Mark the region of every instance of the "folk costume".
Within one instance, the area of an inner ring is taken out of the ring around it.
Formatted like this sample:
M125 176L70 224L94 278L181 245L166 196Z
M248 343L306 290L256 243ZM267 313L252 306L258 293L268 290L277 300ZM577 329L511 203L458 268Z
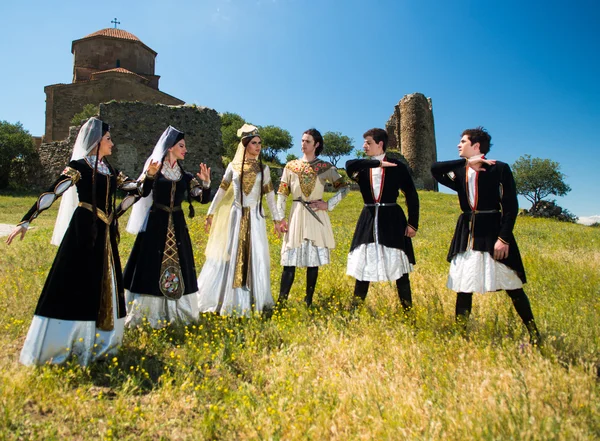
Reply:
M318 275L318 267L330 263L330 250L335 247L332 227L327 211L310 209L310 202L322 200L326 183L330 182L338 192L327 201L328 211L333 210L338 203L346 196L348 189L344 180L332 164L316 158L310 162L300 159L294 160L287 163L284 169L278 191L278 209L281 214L285 214L286 204L289 194L293 199L289 219L288 230L284 235L281 253L281 264L284 268L281 281L280 293L278 302L286 301L294 280L296 267L307 267L307 281L305 301L307 306L311 306Z
M116 352L122 342L125 307L121 268L117 245L118 235L117 219L122 213L123 205L116 207L116 188L127 191L132 197L140 193L139 185L116 170L104 158L99 161L96 155L89 155L109 129L107 124L96 118L90 118L81 128L77 137L70 163L47 191L43 193L19 224L26 227L57 199L62 196L61 203L51 243L60 246L46 280L20 358L24 365L61 364L73 355L77 356L79 364L84 365Z
M383 281L396 281L397 288L402 306L407 310L412 307L412 295L408 275L416 262L411 238L405 236L406 227L411 226L416 232L418 228L419 212L419 201L416 189L407 167L401 162L392 158L387 158L385 153L368 159L349 160L346 164L346 169L349 176L358 183L365 204L357 223L347 263L347 274L356 278L355 295L365 300L370 282ZM408 211L408 221L397 199L400 191L405 195ZM381 167L381 160L398 164L394 167Z
M213 218L210 234L206 250L206 261L198 279L200 312L213 312L223 315L249 315L253 312L260 312L274 305L271 293L270 270L270 260L265 217L262 207L262 199L265 195L273 219L278 222L282 218L277 209L269 168L258 159L245 158L244 139L249 139L259 136L256 127L246 124L237 133L243 139L239 144L234 159L227 167L220 186L208 211L208 216Z
M511 298L516 309L530 333L532 340L540 340L528 299L522 288L527 279L513 230L518 212L518 202L514 178L508 164L498 161L493 165L484 165L485 171L478 172L468 166L468 160L460 159L434 163L431 168L432 175L440 183L457 192L462 213L458 220L447 258L451 265L447 285L451 289L457 292L456 319L467 319L471 312L473 291L482 293L505 290ZM497 240L509 245L508 257L498 261L493 258L495 244Z
M210 182L201 182L190 173L186 172L178 161L170 163L167 156L168 150L184 138L184 133L170 126L164 132L157 143L151 155L147 160L140 178L143 182L143 198L135 204L126 230L137 236L124 272L124 279L128 308L126 327L138 326L145 318L153 328L158 328L176 320L187 323L198 319L197 281L191 241L182 206L187 197L190 208L190 216L193 216L192 199L206 204L210 199ZM148 175L147 170L152 161L161 163L159 171L153 176Z

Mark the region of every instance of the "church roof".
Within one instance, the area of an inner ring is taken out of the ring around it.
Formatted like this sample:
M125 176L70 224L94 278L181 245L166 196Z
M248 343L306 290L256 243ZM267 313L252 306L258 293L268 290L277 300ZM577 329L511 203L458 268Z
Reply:
M138 37L122 29L106 28L95 32L88 35L82 38L86 38L98 36L104 36L123 39L137 41L142 41Z
M80 39L72 41L72 47L71 52L74 53L74 46L80 42L89 39L100 38L105 37L114 39L118 39L130 41L140 45L147 49L155 55L157 55L156 51L155 51L146 45L136 36L131 33L126 31L122 29L110 28L106 28L97 31L86 36Z
M149 80L145 77L123 68L119 67L120 68L115 68L102 71L95 72L91 75L92 77L93 78L99 75L110 73L116 73L132 75L141 79L148 81Z

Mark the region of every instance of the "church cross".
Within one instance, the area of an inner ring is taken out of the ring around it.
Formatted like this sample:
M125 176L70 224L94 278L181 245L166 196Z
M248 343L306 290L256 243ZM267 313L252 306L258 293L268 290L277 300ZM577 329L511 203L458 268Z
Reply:
M115 16L114 20L111 21L111 23L113 23L116 30L118 24L120 24L120 21L117 21L117 19Z

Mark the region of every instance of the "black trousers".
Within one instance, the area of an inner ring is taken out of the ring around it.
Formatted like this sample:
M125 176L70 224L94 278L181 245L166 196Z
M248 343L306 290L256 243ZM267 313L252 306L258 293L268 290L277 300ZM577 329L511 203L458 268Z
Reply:
M406 310L410 310L412 307L412 295L409 277L409 275L405 273L402 277L396 280L396 285L399 297L402 307ZM365 301L367 295L370 283L369 281L364 281L356 280L355 285L354 295Z
M540 335L536 325L529 300L526 294L522 288L518 289L506 291L511 300L516 311L528 330L532 341L539 343L540 339ZM458 292L457 297L455 312L457 322L462 322L465 326L472 309L472 293Z
M284 266L281 280L279 297L277 303L280 304L284 302L288 299L290 291L294 281L296 267L292 266ZM314 290L315 290L318 277L318 267L307 267L307 273L306 290L305 301L308 307L312 305Z

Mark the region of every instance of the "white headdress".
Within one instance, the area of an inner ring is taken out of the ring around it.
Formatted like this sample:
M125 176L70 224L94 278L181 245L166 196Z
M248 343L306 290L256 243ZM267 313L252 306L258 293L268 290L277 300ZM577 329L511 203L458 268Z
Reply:
M169 126L163 133L156 144L151 155L147 159L139 179L143 178L151 162L163 162L168 150L176 144L179 140L183 138L184 133L173 127ZM145 231L148 214L153 201L152 192L134 204L126 229L129 233L134 234Z
M90 153L92 149L99 145L103 135L103 125L108 131L108 126L96 117L92 117L82 126L76 139L71 158L71 161L82 159ZM50 243L59 246L70 223L73 214L79 203L78 194L75 187L71 186L63 195L59 209L52 238Z

